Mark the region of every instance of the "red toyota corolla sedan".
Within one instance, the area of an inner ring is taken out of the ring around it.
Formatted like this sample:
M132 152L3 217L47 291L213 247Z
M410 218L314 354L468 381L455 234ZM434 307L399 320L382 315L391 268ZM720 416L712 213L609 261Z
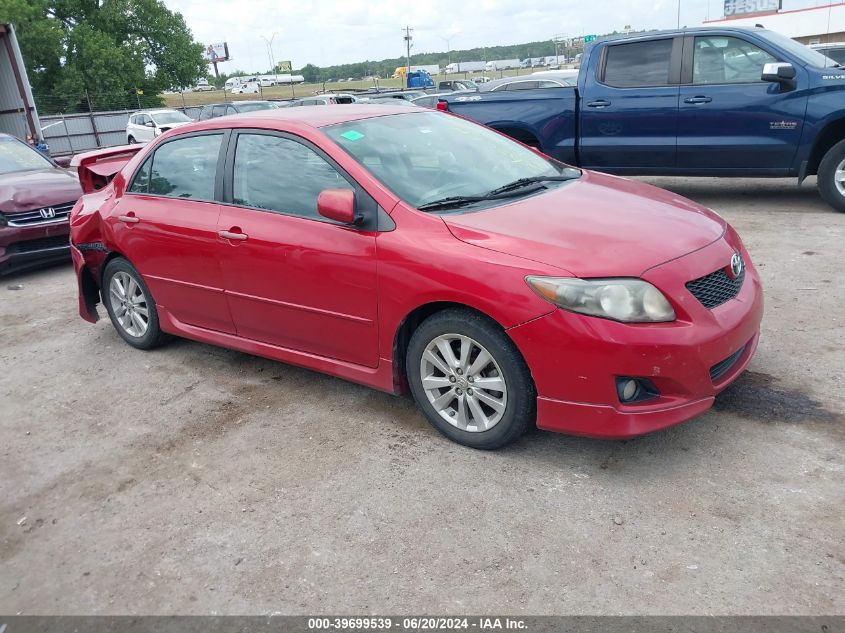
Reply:
M683 422L710 408L715 396L740 374L756 350L762 313L761 282L739 237L719 215L672 193L621 178L570 168L484 127L448 114L397 106L282 109L210 120L173 130L142 149L124 147L87 154L76 160L86 194L72 211L71 238L83 319L97 321L96 303L102 301L119 335L132 346L149 350L173 334L307 367L396 394L410 391L430 423L452 440L476 448L495 449L515 440L529 427L605 438L627 438Z

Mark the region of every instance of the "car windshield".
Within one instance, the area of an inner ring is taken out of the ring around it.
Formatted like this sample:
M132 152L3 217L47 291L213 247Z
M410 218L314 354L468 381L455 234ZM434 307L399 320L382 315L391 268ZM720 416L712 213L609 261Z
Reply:
M256 111L260 110L273 109L277 107L276 105L270 102L253 102L255 103L238 104L238 109L240 113Z
M803 63L818 67L833 67L837 65L836 61L796 41L778 33L767 30L763 30L767 39L784 49L789 53L800 59Z
M16 139L0 136L0 174L5 174L42 169L52 168L53 164L45 157L37 151L24 144Z
M191 122L190 118L180 112L173 111L171 112L161 112L151 115L158 125Z
M415 208L446 199L481 196L521 180L542 177L560 177L567 167L544 157L506 137L477 124L436 112L417 112L377 117L328 126L323 131L398 196Z

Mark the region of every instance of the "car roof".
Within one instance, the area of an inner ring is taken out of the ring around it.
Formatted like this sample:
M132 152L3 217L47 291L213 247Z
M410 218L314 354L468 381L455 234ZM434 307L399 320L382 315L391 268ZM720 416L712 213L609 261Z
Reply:
M131 117L138 114L158 114L168 112L179 112L178 110L170 108L158 108L156 109L150 109L140 110L132 113Z
M837 48L845 47L845 42L829 42L831 43L819 44L810 44L810 48L816 49Z
M396 114L407 114L417 109L409 110L407 106L354 104L337 107L283 108L256 111L201 121L179 127L179 133L187 133L200 130L230 127L233 121L238 121L242 124L253 125L260 128L265 127L271 129L276 128L277 124L290 123L292 127L304 127L318 128L346 122Z

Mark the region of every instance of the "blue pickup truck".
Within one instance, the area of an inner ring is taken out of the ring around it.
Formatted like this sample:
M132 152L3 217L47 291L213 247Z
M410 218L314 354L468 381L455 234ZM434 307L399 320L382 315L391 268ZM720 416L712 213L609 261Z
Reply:
M459 94L443 97L437 107L485 124L569 164L617 174L761 177L791 177L800 180L817 173L820 194L835 209L845 213L845 69L829 58L779 34L760 28L704 28L679 30L599 42L585 51L576 87L534 88L530 81L512 85L520 89L471 94Z

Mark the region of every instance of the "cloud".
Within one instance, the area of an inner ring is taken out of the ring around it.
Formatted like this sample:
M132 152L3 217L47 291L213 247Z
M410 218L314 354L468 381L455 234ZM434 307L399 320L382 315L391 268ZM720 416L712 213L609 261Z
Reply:
M673 0L604 0L592 3L581 0L433 0L313 0L307 3L300 0L163 0L168 7L183 14L197 41L205 43L227 41L233 61L222 65L221 70L263 70L269 66L267 46L262 37L273 37L274 60L291 60L296 68L311 62L319 66L404 56L403 27L407 24L414 28L414 52L446 51L446 36L453 50L550 39L557 35L574 36L621 31L627 24L636 29L675 28L677 20L677 3ZM707 16L716 17L722 15L722 2L718 0L681 0L681 24L699 26ZM818 3L811 0L785 0L785 8L796 8Z

